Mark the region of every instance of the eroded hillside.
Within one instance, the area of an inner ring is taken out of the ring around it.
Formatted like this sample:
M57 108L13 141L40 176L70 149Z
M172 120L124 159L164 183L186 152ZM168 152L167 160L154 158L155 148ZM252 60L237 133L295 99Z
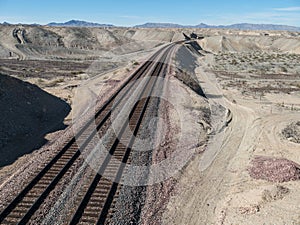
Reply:
M268 32L260 31L249 31L210 29L151 29L129 28L98 28L76 27L59 27L37 26L9 25L0 25L0 58L39 59L72 59L77 60L82 59L89 60L93 60L101 58L112 58L119 55L151 49L160 44L183 39L183 32L189 34L193 32L205 37L200 42L201 46L211 52L228 51L251 51L255 50L287 52L292 53L300 53L300 40L299 33L295 32L281 31L272 31Z

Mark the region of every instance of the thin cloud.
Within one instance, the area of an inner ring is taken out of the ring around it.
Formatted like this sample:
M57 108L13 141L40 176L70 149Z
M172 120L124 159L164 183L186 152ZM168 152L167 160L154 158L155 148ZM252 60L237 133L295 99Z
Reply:
M284 8L274 8L274 10L279 11L284 11L289 12L300 11L300 7L288 7Z
M134 19L140 19L143 17L131 15L122 15L120 16L119 17L119 18L123 18Z
M299 26L300 22L299 14L294 12L276 12L259 12L261 13L256 13L248 14L241 17L247 20L258 23L263 23L278 24L294 26Z
M264 11L266 12L261 12L242 14L230 14L215 16L206 16L206 20L204 21L200 21L208 24L221 25L228 25L238 23L244 23L265 24L277 24L281 25L298 26L299 28L300 22L299 12L272 12Z

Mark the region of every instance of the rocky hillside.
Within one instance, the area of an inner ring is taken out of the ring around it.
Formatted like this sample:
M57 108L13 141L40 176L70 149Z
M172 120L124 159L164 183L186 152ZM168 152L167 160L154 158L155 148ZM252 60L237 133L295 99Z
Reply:
M259 51L268 52L289 53L300 54L300 37L291 38L275 36L274 37L266 36L236 36L230 35L226 36L222 35L217 35L215 36L207 37L204 39L199 41L199 43L203 49L214 53L221 52L254 52Z
M228 51L267 50L283 52L288 51L295 53L299 53L299 47L300 33L284 31L251 31L212 29L189 29L185 28L167 29L159 28L155 29L137 28L110 28L88 27L25 26L21 25L0 25L0 58L9 59L13 58L22 59L43 59L60 60L64 59L73 60L93 60L97 59L106 60L116 59L116 56L125 55L131 53L153 49L154 47L164 43L181 40L184 38L182 33L190 34L193 32L205 38L199 43L203 49L213 52L220 51Z
M170 36L165 32L152 33L150 36L147 31L142 34L138 31L134 29L110 28L111 29L83 27L66 27L34 26L12 25L0 25L0 58L38 59L51 59L92 60L102 58L113 58L117 54L123 54L150 49L165 41L170 41L174 35L172 31Z

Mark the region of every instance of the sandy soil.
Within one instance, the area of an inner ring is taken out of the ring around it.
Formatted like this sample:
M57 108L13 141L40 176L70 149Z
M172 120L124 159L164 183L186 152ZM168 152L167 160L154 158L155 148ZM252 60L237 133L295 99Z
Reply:
M300 145L288 140L281 134L285 128L299 121L300 99L299 56L300 46L299 33L291 32L269 32L269 36L264 36L265 32L203 29L197 30L173 29L158 29L154 32L146 29L115 29L111 30L95 29L83 29L19 27L19 41L12 34L16 27L6 26L0 28L0 58L5 59L44 59L47 63L58 60L74 63L78 60L91 63L86 70L73 68L68 76L61 74L65 69L59 69L59 76L43 77L43 71L39 71L36 65L25 67L20 64L24 72L18 73L19 68L2 67L1 70L9 71L11 76L27 75L22 78L65 100L73 106L75 100L81 110L87 110L91 94L99 94L99 89L107 94L114 90L129 73L163 43L182 39L182 32L195 32L206 37L199 42L200 51L204 56L194 54L200 66L185 71L181 68L179 76L170 78L172 82L184 89L184 96L173 90L169 91L171 97L181 105L179 110L182 115L188 115L191 136L199 135L202 141L208 134L209 138L204 154L200 147L189 164L175 176L178 183L169 203L170 191L174 184L158 187L153 197L148 197L148 208L153 207L149 217L145 217L144 223L149 224L152 218L156 219L155 210L159 209L158 217L162 214L162 224L300 224L300 208L299 181L290 181L282 183L275 183L251 178L248 170L256 156L283 158L288 159L300 164ZM18 175L20 170L29 171L35 159L34 155L43 162L48 154L45 150L40 153L25 156L15 164L2 170L5 176ZM209 101L211 113L210 124L202 118L199 110L208 104L196 94L200 83ZM195 81L182 84L192 70L196 70ZM177 120L175 113L171 109L169 117L175 128ZM78 86L91 88L76 97L76 91ZM71 124L73 113L64 121ZM40 39L46 33L50 39ZM51 140L58 137L49 135L47 139ZM164 212L160 206L167 207ZM97 60L103 64L97 66ZM165 149L170 148L166 142ZM188 89L187 83L193 87Z
M197 70L197 75L205 92L218 97L210 99L210 103L216 103L223 106L231 111L232 121L225 130L212 137L212 141L220 142L220 146L209 145L204 154L196 157L187 168L181 176L178 193L172 198L164 215L163 224L300 224L300 218L300 196L298 192L300 185L299 181L291 181L280 184L261 180L255 180L250 177L248 171L251 160L256 156L265 156L285 158L300 164L300 146L283 138L281 132L287 125L300 119L298 108L292 111L290 107L278 105L278 101L290 101L296 105L300 103L300 97L299 92L295 92L287 99L285 93L269 93L264 97L247 96L235 86L223 89L226 79L216 78L215 74L209 71L207 66L212 63L212 56L208 55L199 60L200 66Z

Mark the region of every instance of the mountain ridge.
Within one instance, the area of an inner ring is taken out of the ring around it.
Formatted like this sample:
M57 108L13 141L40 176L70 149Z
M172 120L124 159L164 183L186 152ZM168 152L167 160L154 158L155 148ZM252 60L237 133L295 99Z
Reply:
M184 25L173 23L157 23L149 22L143 24L132 26L128 26L129 29L130 27L137 28L195 28L193 29L200 28L223 29L227 29L250 30L268 30L289 31L300 32L300 27L286 25L268 24L260 24L244 23L240 23L228 25L209 25L204 23L200 23L197 25ZM122 27L120 26L116 26L112 24L103 24L78 20L72 20L60 23L52 22L45 25L48 26L56 27L54 26L75 27ZM3 22L2 25L14 25L7 22ZM39 24L28 24L29 25L40 26L44 26ZM21 23L17 25L22 25ZM27 24L23 24L23 25L27 25Z
M47 24L47 26L59 26L76 27L114 27L114 25L110 24L102 24L91 22L84 21L78 20L71 20L66 22L60 23L52 22Z
M137 25L133 27L140 28L207 28L226 29L230 29L251 30L281 30L296 31L300 31L300 27L284 25L268 24L258 24L244 23L240 23L229 25L210 25L202 23L201 23L197 25L183 25L171 23L144 23L146 24L138 25Z

